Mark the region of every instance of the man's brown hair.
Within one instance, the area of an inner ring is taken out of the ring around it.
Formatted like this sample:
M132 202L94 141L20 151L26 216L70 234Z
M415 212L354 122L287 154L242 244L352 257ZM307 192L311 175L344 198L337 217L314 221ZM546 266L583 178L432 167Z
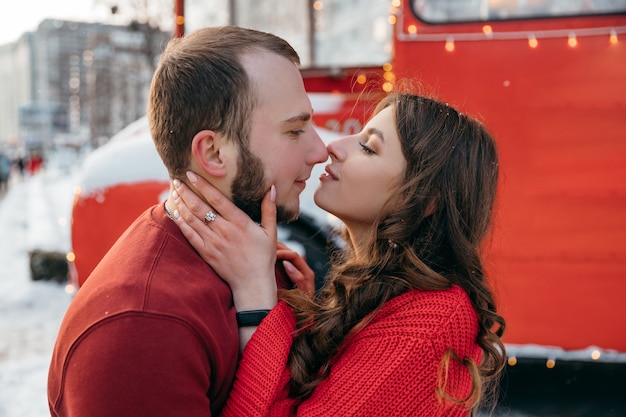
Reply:
M170 41L162 55L151 84L148 102L148 115L151 134L157 150L172 178L183 179L190 164L190 150L193 137L201 130L211 130L223 134L230 140L235 140L240 149L248 145L251 118L256 102L254 87L241 62L242 55L255 51L263 50L275 53L299 65L299 57L293 48L284 40L272 34L234 26L224 26L201 29L181 38L175 38Z

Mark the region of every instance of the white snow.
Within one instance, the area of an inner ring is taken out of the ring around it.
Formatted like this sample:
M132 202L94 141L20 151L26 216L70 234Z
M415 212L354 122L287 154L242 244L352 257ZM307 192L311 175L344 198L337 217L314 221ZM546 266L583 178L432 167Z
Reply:
M66 252L70 246L69 222L73 197L74 176L51 167L45 171L25 180L12 180L8 193L0 201L0 323L0 417L28 417L49 416L46 393L47 371L59 324L72 297L66 290L65 285L54 282L31 281L28 252L33 249Z
M113 136L107 144L90 153L82 164L80 175L80 184L83 195L88 195L112 184L138 182L146 179L168 181L169 177L166 169L156 150L150 135L147 117L142 117Z

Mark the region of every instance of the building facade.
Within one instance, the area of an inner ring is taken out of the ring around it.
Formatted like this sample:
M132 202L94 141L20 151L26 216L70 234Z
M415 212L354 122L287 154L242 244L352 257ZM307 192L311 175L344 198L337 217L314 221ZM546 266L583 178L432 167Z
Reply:
M3 93L0 97L0 144L22 148L25 153L35 150L45 150L60 145L79 146L90 145L96 147L104 143L122 128L145 114L147 96L151 78L159 55L172 34L140 24L122 26L47 19L42 21L35 32L25 34L16 42L0 47L0 87Z

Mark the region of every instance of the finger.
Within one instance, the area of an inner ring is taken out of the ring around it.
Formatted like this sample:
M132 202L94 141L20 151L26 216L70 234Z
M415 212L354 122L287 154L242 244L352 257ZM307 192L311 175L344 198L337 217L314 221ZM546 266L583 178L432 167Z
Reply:
M267 234L275 239L277 238L276 203L275 205L276 195L276 189L275 185L272 185L269 190L264 197L261 206L262 217L261 222L261 226L265 229Z
M210 206L197 195L190 187L178 180L174 180L173 183L175 189L172 194L177 205L181 207L181 213L192 216L198 219L203 223L207 212L213 211L212 207ZM188 217L184 217L186 221L191 223L192 219ZM183 210L183 204L185 210ZM211 186L207 183L210 188Z
M277 255L277 259L281 259L288 260L292 262L295 262L297 258L301 258L300 254L293 250L286 247L285 248L281 248L277 249L276 253Z
M285 271L291 280L300 290L309 295L313 295L315 292L315 287L314 276L307 273L304 273L290 262L284 259L283 264Z
M200 249L214 245L214 234L210 228L206 226L203 222L194 215L184 200L180 198L179 193L175 190L172 194L176 205L176 209L173 214L173 219L176 223L185 237L198 251L204 260L209 263L213 260L211 256L214 251L205 251ZM187 188L184 184L182 187Z
M292 250L286 249L288 250L277 250L277 258L286 261L291 262L298 270L308 273L309 271L314 274L313 270L310 267L306 261L301 255L296 252Z
M304 276L304 274L294 266L291 262L287 260L283 260L282 263L285 270L285 271L289 277L292 282L296 283L303 280Z
M207 212L212 211L212 208L203 201L186 185L179 181L175 180L174 182L176 189L172 193L179 215L182 216L184 221L194 228L197 232L201 232L206 226L205 216Z
M227 220L230 220L233 214L241 214L240 210L220 191L203 178L188 170L186 174L190 182L214 210ZM196 216L203 219L207 211L206 207L199 203L203 202L192 190L188 189L185 195L180 195L188 204ZM181 182L174 183L177 190ZM190 194L195 195L194 199ZM195 201L191 205L190 201ZM186 200L189 196L190 200Z
M288 249L278 249L277 252L277 259L283 260L283 264L288 262L295 266L300 273L304 276L304 278L311 281L313 289L315 285L315 273L311 267L310 267L302 255L292 250Z

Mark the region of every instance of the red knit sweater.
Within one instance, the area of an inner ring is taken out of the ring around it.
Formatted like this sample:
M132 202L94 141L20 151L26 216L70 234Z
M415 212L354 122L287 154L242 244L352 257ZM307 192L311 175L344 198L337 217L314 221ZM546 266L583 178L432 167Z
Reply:
M282 301L264 320L244 351L234 386L222 415L228 416L465 416L469 413L461 406L439 401L436 396L437 374L442 355L450 346L460 357L471 356L479 364L482 352L475 341L478 330L477 316L465 292L456 286L446 291L410 291L387 302L373 320L357 335L344 343L331 362L331 373L295 411L294 400L288 398L286 385L290 375L286 364L295 328L295 318L292 310ZM451 360L447 391L457 398L464 398L470 392L471 382L468 370Z

